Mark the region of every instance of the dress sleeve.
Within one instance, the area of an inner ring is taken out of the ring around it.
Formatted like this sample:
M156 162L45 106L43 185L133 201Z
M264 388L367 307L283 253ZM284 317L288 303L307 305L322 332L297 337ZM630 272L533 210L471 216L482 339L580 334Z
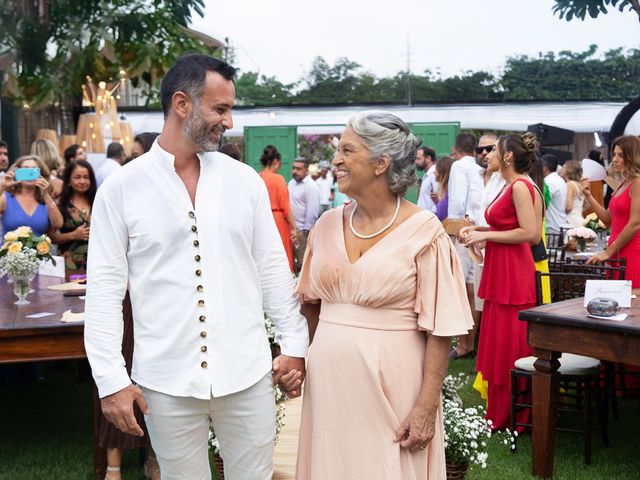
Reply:
M310 283L310 270L313 253L313 244L317 227L316 225L310 232L308 238L302 266L299 276L297 288L297 291L300 296L301 303L319 303L319 296L312 290Z
M418 324L419 328L437 336L452 336L463 335L473 328L473 323L460 261L453 245L448 235L443 232L416 255L417 285L415 311L418 315Z

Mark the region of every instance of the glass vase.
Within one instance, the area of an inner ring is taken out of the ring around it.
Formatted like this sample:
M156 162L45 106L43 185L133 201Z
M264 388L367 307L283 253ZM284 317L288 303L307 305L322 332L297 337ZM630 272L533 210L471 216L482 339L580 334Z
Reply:
M582 238L576 238L576 240L577 250L580 252L584 252L586 249L586 239Z
M21 276L12 276L13 286L13 292L17 299L14 303L16 305L26 305L31 303L26 299L30 292L31 275L25 275Z

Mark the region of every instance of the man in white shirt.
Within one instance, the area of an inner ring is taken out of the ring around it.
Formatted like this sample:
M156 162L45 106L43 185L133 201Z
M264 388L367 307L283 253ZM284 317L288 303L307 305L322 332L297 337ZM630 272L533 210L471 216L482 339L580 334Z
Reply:
M299 272L302 265L308 237L310 231L317 219L319 214L319 189L316 183L308 174L308 161L304 158L300 157L295 159L292 165L292 178L288 185L291 209L297 226L297 241L294 247L296 272Z
M427 146L424 146L417 149L415 165L418 170L427 170L421 181L417 205L421 209L430 211L436 213L436 206L430 195L437 193L437 183L435 179L435 170L436 154L434 150Z
M452 154L454 161L451 167L448 185L448 218L455 219L466 219L472 222L478 218L484 186L481 167L477 164L475 156L476 139L472 134L462 133L457 136L455 144L452 148ZM478 313L475 308L474 293L474 269L473 262L470 257L467 248L455 238L454 243L462 265L467 291L467 295L475 325L478 320ZM458 338L458 345L451 353L451 359L468 357L472 356L474 351L475 327L472 332L464 336Z
M123 146L118 142L112 142L107 146L106 158L95 172L96 182L98 188L101 185L107 177L119 169L125 160L126 154Z
M543 161L544 183L548 186L551 196L550 202L546 211L546 233L560 233L560 229L566 224L566 208L567 186L565 180L557 173L558 165L558 160L556 156L551 154L547 154L542 157Z
M231 110L235 102L234 69L226 63L199 53L181 56L161 81L161 100L166 119L163 131L150 150L111 175L98 191L93 208L88 264L88 283L85 313L85 346L106 418L127 434L142 435L131 408L134 400L146 415L146 423L164 480L210 480L207 443L210 425L214 427L229 480L266 480L272 478L275 409L270 349L264 323L263 308L274 321L282 355L273 360L274 382L279 382L290 396L300 395L309 331L300 309L288 263L272 214L265 184L252 168L216 151L223 132L233 126ZM123 326L122 301L128 287L131 299L135 344L131 380L127 374L121 352Z
M329 170L330 166L329 162L325 161L321 161L318 165L319 169L320 169L318 178L316 179L316 183L319 189L319 214L320 216L326 211L331 208L333 181L333 176Z

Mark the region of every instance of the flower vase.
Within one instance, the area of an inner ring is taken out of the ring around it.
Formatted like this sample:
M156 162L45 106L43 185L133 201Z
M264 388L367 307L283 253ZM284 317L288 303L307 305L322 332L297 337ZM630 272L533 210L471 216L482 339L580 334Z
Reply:
M27 299L28 294L29 296L30 291L30 287L31 275L26 275L22 276L12 276L13 288L13 292L18 299L13 303L16 305L26 305L31 303Z
M451 462L447 460L446 466L446 470L447 480L460 480L465 479L468 468L468 463L463 463Z
M580 252L584 252L586 249L586 240L587 239L578 237L576 240L577 250Z

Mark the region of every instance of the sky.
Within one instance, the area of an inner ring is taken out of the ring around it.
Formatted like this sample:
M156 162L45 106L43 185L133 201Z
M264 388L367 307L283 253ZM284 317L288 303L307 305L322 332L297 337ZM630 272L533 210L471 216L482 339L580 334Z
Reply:
M614 9L596 19L565 21L552 13L554 0L321 0L313 2L306 0L205 0L205 14L203 19L194 14L192 27L220 40L228 38L236 53L234 65L244 71L257 71L286 83L296 82L309 70L313 59L321 55L332 65L338 57L347 57L378 77L391 76L410 67L412 73L421 74L427 69L443 77L459 75L468 70L485 70L499 75L508 56L524 54L535 56L540 52L568 50L583 51L591 44L598 44L600 53L613 48L640 48L640 24L634 12L621 13Z

